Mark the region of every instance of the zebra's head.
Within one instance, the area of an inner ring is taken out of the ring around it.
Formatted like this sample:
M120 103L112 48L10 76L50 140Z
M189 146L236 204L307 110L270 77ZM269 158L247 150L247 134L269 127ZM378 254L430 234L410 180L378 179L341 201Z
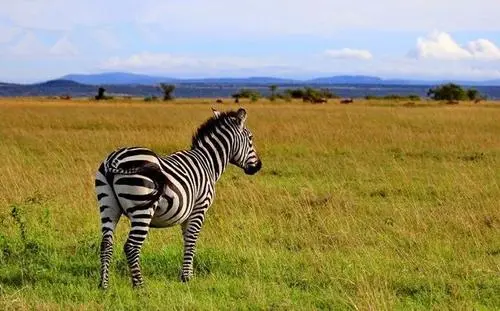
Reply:
M252 175L258 172L262 168L262 163L257 153L253 144L253 136L250 130L246 127L247 113L242 107L236 112L223 113L213 109L213 112L216 118L220 118L223 114L225 119L224 126L230 132L233 137L233 147L230 154L229 162L243 169L246 174Z

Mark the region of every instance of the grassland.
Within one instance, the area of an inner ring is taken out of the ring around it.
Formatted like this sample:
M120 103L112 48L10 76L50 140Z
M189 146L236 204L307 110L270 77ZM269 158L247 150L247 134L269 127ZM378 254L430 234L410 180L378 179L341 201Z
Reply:
M142 263L146 284L142 289L132 290L122 248L129 220L123 219L118 228L109 291L98 290L99 215L93 188L93 175L100 161L114 148L125 145L145 145L162 154L189 147L191 135L198 125L211 115L210 106L194 100L165 104L134 101L105 103L32 99L0 99L0 309L73 310L114 309L139 310L197 309L228 310L248 309L299 310L323 309L342 310L499 310L500 303L500 105L496 103L445 105L417 103L415 108L389 102L357 102L351 105L328 104L324 105L265 103L243 104L250 114L248 122L265 167L256 176L247 176L237 168L229 168L218 184L216 199L201 234L195 265L196 278L188 284L178 282L182 244L179 228L152 230L143 249ZM221 110L236 106L217 105Z

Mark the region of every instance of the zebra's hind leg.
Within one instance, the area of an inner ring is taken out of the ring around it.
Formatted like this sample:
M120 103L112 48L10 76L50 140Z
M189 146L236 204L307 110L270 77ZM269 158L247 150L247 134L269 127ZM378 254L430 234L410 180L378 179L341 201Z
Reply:
M141 248L147 236L154 211L154 206L147 209L142 209L133 213L133 214L129 216L131 223L131 229L129 233L128 238L124 246L124 250L131 274L133 287L137 287L143 285L143 278L141 272L139 260Z
M102 238L100 248L101 273L100 278L100 287L104 289L108 288L109 270L109 266L111 261L113 250L113 234L122 212L111 187L104 176L101 169L97 173L95 183L96 193L100 208Z

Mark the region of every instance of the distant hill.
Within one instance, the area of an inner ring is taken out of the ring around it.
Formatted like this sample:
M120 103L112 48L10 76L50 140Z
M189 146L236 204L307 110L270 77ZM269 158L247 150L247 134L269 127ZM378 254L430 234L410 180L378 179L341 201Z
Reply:
M370 76L366 76L354 75L356 76L342 75L344 76L338 76L326 77L316 78L304 82L310 83L317 84L381 84L384 80L378 77Z
M187 84L205 84L252 85L268 85L272 84L283 85L301 85L305 84L322 85L342 85L346 84L359 85L434 85L443 83L452 82L463 85L477 86L481 85L486 86L500 86L500 80L471 81L451 80L434 80L384 79L376 76L354 75L341 75L326 77L320 77L308 80L290 79L275 77L261 77L233 78L229 77L181 79L169 77L154 76L121 72L112 72L110 73L88 74L72 74L64 76L54 81L65 80L70 80L79 83L89 85L156 85L160 83Z
M50 80L45 82L40 83L32 84L32 86L41 87L60 87L64 88L73 87L78 87L85 86L85 84L79 83L72 80L66 79L58 79L54 80Z
M152 85L162 83L174 83L180 81L177 79L165 77L160 77L130 73L114 72L112 73L90 74L70 74L62 77L59 79L66 80L71 80L82 84L93 85L113 84L114 85L131 85L135 84L142 85Z
M227 78L205 78L183 79L178 79L167 77L152 76L129 73L124 73L117 72L113 73L89 74L72 74L61 77L60 80L71 80L80 83L90 85L156 85L160 83L194 83L223 84L287 84L301 82L296 80L269 77Z

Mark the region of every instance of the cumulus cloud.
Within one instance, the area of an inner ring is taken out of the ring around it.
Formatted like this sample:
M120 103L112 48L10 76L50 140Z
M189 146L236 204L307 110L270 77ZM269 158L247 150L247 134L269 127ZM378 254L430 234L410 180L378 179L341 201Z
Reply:
M466 44L465 49L470 52L470 53L474 58L488 60L495 60L500 59L500 48L490 41L486 39L477 39L479 40L472 41Z
M336 59L347 59L368 60L373 58L373 57L370 51L366 50L353 49L347 48L342 48L344 49L334 50L327 50L323 53L327 56Z
M457 43L451 36L451 35L445 32L434 31L424 37L417 38L417 47L409 52L409 56L419 59L461 60L491 60L500 59L500 49L491 41L484 39L480 39L469 42L462 46Z
M27 32L21 36L19 40L15 41L11 46L7 48L3 55L14 57L19 57L35 59L40 59L55 56L59 57L64 56L74 56L78 54L78 50L69 39L69 38L65 36L56 41L52 46L48 45L43 42L32 32Z
M73 44L67 37L64 37L60 39L49 49L49 53L54 55L65 56L73 56L78 54L78 50L77 49Z
M8 48L8 53L14 55L36 55L45 54L47 51L47 46L42 42L38 38L33 32L28 32L22 36L18 41Z
M8 26L4 26L0 25L0 44L4 43L8 43L12 41L14 38L22 33L22 29L18 27Z

